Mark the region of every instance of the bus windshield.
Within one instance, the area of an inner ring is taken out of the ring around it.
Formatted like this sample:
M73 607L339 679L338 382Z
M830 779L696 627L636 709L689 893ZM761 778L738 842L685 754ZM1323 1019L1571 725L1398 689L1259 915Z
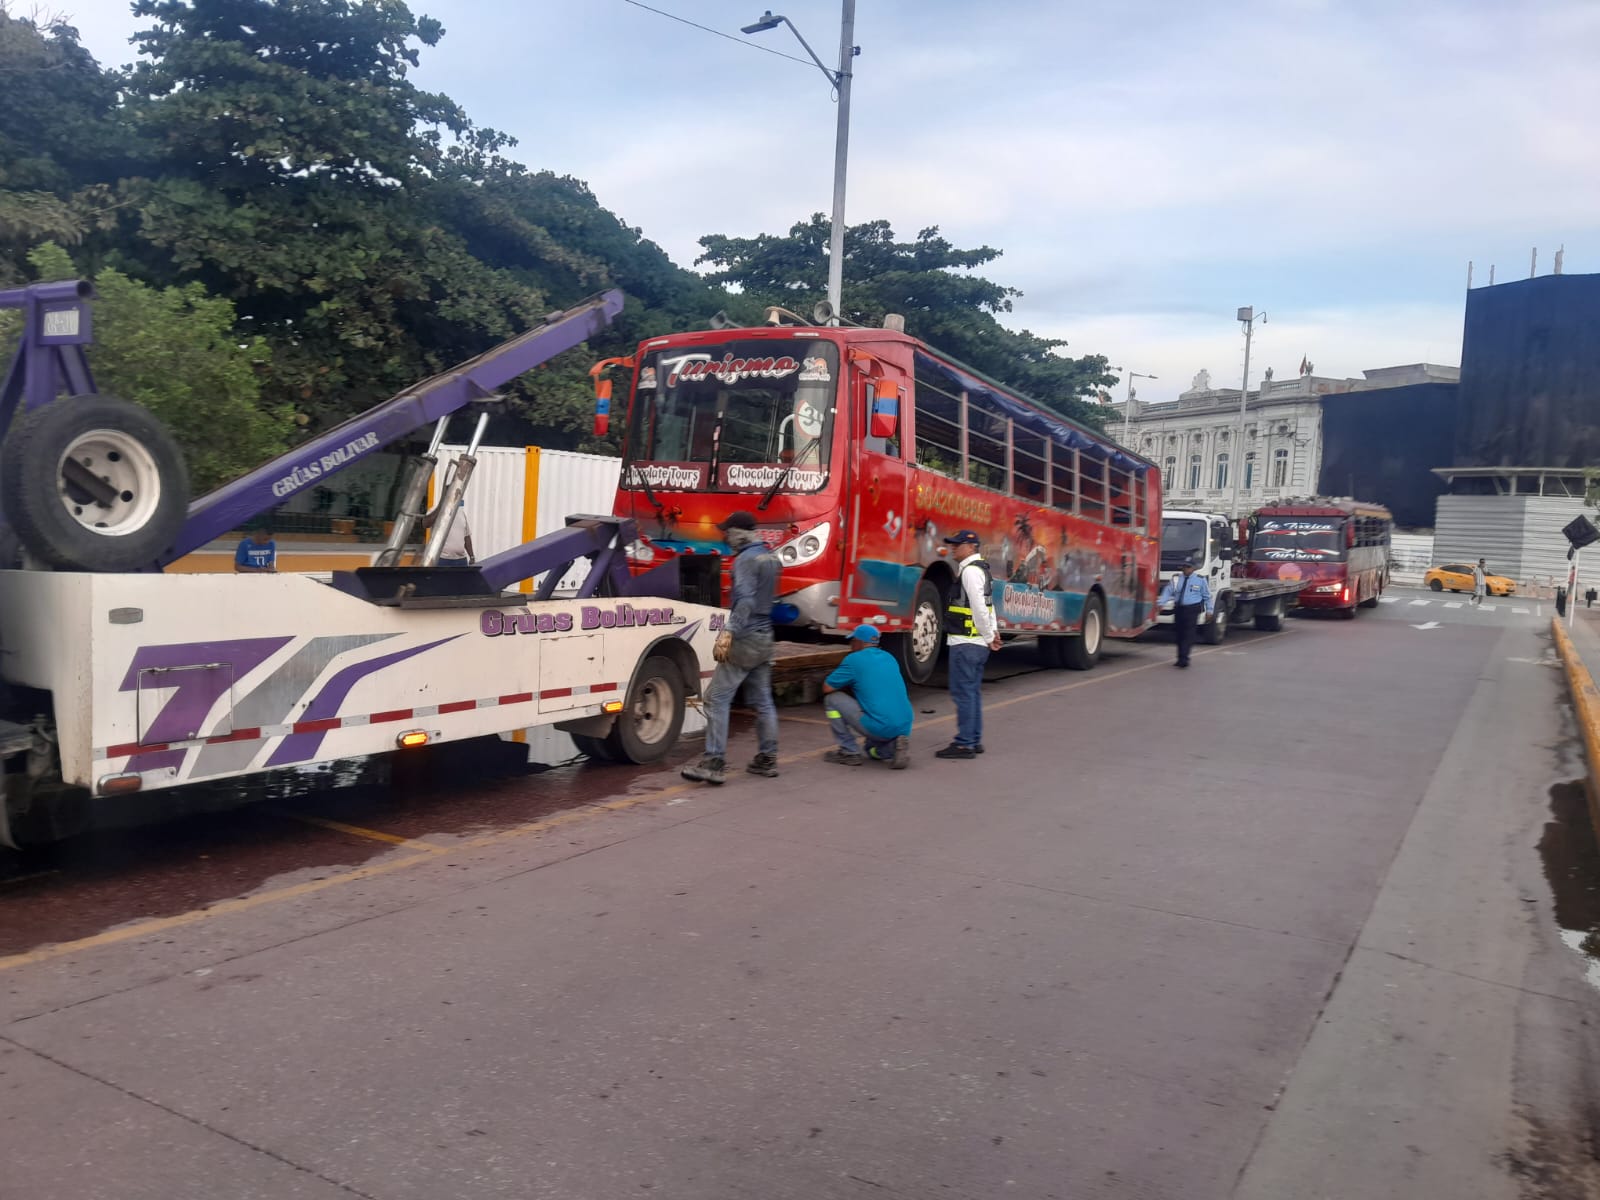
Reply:
M1198 565L1204 561L1207 532L1207 521L1195 518L1164 518L1162 525L1162 534L1160 552L1160 569L1164 571L1181 569L1187 562Z
M1345 557L1345 517L1266 517L1259 517L1251 544L1252 561L1339 561Z
M634 489L766 492L782 481L781 490L810 493L827 483L838 359L833 342L738 339L718 344L658 348L643 357L631 410L622 487Z

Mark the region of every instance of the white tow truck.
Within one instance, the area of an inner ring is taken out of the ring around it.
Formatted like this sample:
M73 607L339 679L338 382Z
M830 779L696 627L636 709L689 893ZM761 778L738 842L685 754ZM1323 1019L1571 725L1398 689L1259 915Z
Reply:
M1225 515L1195 510L1163 510L1160 569L1164 579L1181 573L1185 563L1192 563L1195 573L1205 578L1215 598L1214 614L1199 627L1199 635L1207 644L1222 644L1231 625L1252 621L1258 630L1273 632L1282 629L1284 616L1294 604L1302 583L1296 580L1247 579L1234 573L1238 550L1234 523ZM1172 625L1174 618L1171 604L1159 610L1158 624Z
M471 445L451 462L435 509L425 502L451 413L492 401L514 377L595 334L622 309L621 293L606 292L315 437L191 504L178 447L147 411L96 392L84 351L91 339L88 285L69 281L0 292L0 305L25 309L25 333L0 395L0 418L14 418L0 453L0 844L15 847L70 835L87 824L94 808L136 793L554 725L593 758L646 763L667 755L679 737L687 709L714 668L712 648L725 618L719 596L670 568L630 576L626 554L639 535L631 518L569 515L566 527L465 566L439 565L443 546L467 485L488 417L480 413ZM162 567L271 510L295 492L431 423L433 443L415 462L388 545L365 567L323 579L290 574L164 575ZM412 530L425 523L432 529L415 563L404 554ZM555 595L560 581L582 580L571 594Z

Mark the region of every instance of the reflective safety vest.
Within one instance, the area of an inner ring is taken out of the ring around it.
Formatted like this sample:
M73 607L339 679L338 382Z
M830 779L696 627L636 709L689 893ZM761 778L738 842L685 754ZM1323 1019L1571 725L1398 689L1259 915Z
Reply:
M983 577L983 594L985 607L992 610L992 595L993 579L990 567L979 553L967 558L959 567L955 583L946 610L944 625L944 632L948 635L975 637L979 635L962 581L965 572L970 569L978 569Z

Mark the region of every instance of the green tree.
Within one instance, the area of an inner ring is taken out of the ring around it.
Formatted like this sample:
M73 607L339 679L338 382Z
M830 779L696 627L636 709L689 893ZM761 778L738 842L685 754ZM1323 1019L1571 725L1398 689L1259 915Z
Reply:
M508 272L477 259L439 211L433 195L507 143L494 131L477 129L450 99L417 89L407 76L422 46L435 45L444 32L437 21L415 17L400 0L137 0L134 12L153 21L136 39L148 58L126 78L132 123L161 150L149 174L122 184L138 211L144 274L194 279L231 300L275 343L276 388L323 424L339 419L527 327L549 308L546 297Z
M269 363L270 354L262 338L239 335L232 303L208 296L198 283L155 290L109 267L95 276L95 344L89 354L99 389L145 406L166 424L182 448L196 494L215 488L287 448L296 417L288 405L262 405L259 376ZM28 256L40 280L74 278L77 273L69 253L53 243L45 243Z
M861 324L878 325L888 312L903 314L908 332L1065 415L1098 428L1104 424L1104 409L1080 399L1116 382L1103 355L1069 357L1062 353L1067 341L1008 329L998 319L1021 293L971 272L1000 257L994 248L957 249L934 228L923 229L912 242L897 242L889 222L880 220L846 228L842 315ZM703 252L696 262L714 267L710 280L739 289L738 316L752 320L761 306L775 303L804 315L826 294L828 220L820 213L792 227L786 236L764 235L746 239L713 234L699 239Z
M119 117L117 85L79 43L77 31L61 20L36 21L11 15L4 0L0 0L0 283L21 281L27 277L26 253L30 247L47 238L75 246L91 234L115 226L117 206L109 184L135 160L139 149Z

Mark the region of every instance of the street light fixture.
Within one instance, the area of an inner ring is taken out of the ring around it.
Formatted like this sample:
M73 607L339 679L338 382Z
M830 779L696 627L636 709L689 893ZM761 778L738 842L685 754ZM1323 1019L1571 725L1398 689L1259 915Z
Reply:
M1131 419L1131 405L1135 394L1132 383L1133 378L1145 378L1151 380L1158 379L1156 375L1129 371L1127 375L1127 397L1125 402L1124 425L1122 441L1124 445L1131 449L1133 448L1129 440Z
M1232 498L1229 515L1236 519L1242 515L1239 510L1239 483L1245 463L1244 439L1251 344L1254 323L1259 321L1265 325L1267 318L1266 312L1256 313L1252 306L1237 309L1236 318L1244 328L1245 347L1238 420L1233 452L1237 459L1229 473L1232 480Z
M742 28L741 33L751 35L786 25L838 93L839 103L837 126L832 223L830 240L827 301L831 311L829 323L837 323L841 308L846 173L848 146L850 96L852 75L851 61L860 51L852 42L856 0L843 0L842 5L839 65L837 70L827 67L787 17L767 11L755 22Z

